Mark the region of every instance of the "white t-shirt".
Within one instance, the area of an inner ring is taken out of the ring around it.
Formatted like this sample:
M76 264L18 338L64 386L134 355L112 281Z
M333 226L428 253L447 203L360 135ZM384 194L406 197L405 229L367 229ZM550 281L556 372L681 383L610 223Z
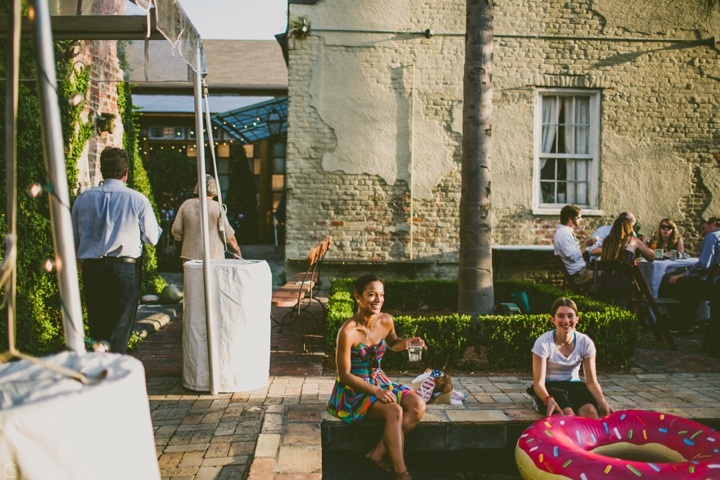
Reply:
M542 358L547 360L546 373L546 381L580 381L579 372L583 359L588 358L596 354L596 348L593 341L586 335L580 332L574 332L575 336L575 347L568 357L560 353L554 339L554 329L541 335L536 341L533 347L532 352Z

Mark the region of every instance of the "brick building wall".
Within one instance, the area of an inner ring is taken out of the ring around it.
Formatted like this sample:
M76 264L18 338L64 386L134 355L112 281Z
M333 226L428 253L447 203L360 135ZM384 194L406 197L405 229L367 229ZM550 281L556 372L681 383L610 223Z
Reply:
M95 119L103 113L114 114L114 127L112 133L95 130L78 162L78 192L98 185L102 180L99 161L101 152L107 147L122 147L123 131L122 120L119 115L117 100L117 83L123 81L123 72L120 68L117 53L117 41L111 40L78 41L77 54L74 60L76 68L84 67L89 68L90 76L89 90L85 100L85 107L81 117L84 122L91 121L95 124ZM93 2L92 15L120 15L124 13L125 1L115 0L104 0Z
M410 259L410 223L413 229L412 257L432 265L415 274L454 278L458 248L465 1L435 2L399 0L392 6L373 0L350 6L339 0L325 0L314 5L290 5L290 19L305 16L310 20L310 36L290 41L289 70L289 125L287 149L287 259L303 257L312 244L331 234L336 242L327 258L396 261ZM677 8L648 0L508 0L495 3L493 150L492 159L493 244L505 245L550 245L558 222L557 211L538 209L533 197L534 144L536 99L540 89L561 88L600 93L598 205L586 211L584 230L577 233L580 240L624 210L634 211L645 235L653 233L660 219L669 215L682 227L689 251L698 251L700 218L720 214L720 155L714 140L718 135L719 53L710 39L717 14L708 18L700 0L690 0ZM418 150L414 173L408 175L408 139L412 135L416 146L434 135L439 139L431 145L441 159L426 160ZM527 268L528 256L516 256L516 266L504 268L510 275L552 280L554 276ZM411 198L409 183L417 178L425 192L413 195L413 219L409 218ZM436 36L376 33L386 30L420 32L431 27ZM383 155L385 146L393 151L383 161L374 163L367 155ZM363 30L359 33L338 32L341 28ZM537 263L547 265L547 259L539 255ZM389 157L394 169L385 169Z

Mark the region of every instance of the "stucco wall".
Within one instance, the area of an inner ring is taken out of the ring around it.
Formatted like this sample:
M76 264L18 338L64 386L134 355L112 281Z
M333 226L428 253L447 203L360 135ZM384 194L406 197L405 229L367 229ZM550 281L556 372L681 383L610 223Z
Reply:
M290 41L289 89L287 258L303 257L312 244L328 234L337 240L328 258L403 260L409 258L410 182L413 186L413 257L430 261L457 262L464 37L455 35L464 31L464 0L438 2L421 0L345 2L338 0L324 0L314 5L290 5L290 18L308 17L311 35ZM557 222L556 216L532 213L535 97L538 87L571 87L601 92L599 215L586 218L586 232L607 223L623 209L637 214L644 234L652 233L660 219L669 215L683 227L691 250L699 245L697 227L701 216L720 215L720 201L714 197L720 186L714 138L718 136L719 53L710 41L687 43L660 42L656 39L707 39L717 29L718 15L707 16L700 0L677 2L669 0L510 0L495 2L493 174L494 244L550 244ZM421 32L429 27L438 35L429 38L413 33L357 33L319 31L330 29ZM585 39L509 38L509 34L590 37ZM437 268L435 275L452 275L452 268Z

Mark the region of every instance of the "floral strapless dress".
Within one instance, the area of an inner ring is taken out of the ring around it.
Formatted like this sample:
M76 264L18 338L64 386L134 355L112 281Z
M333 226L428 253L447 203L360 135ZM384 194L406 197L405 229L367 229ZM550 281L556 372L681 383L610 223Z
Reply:
M384 338L379 344L370 346L359 344L351 348L351 374L359 377L368 383L390 391L396 396L397 404L401 403L402 399L406 394L415 394L409 387L390 381L381 368L381 361L387 347ZM362 423L371 405L376 401L377 397L362 392L358 392L341 382L338 376L334 385L328 405L328 412L349 424L358 424ZM378 367L373 369L369 366L375 358L378 362Z

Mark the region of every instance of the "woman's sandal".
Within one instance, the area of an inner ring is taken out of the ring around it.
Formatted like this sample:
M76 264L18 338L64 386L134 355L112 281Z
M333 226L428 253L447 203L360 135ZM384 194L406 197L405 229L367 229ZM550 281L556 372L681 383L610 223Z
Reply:
M395 480L412 480L412 478L407 470L405 471L400 473L396 473L395 476Z

